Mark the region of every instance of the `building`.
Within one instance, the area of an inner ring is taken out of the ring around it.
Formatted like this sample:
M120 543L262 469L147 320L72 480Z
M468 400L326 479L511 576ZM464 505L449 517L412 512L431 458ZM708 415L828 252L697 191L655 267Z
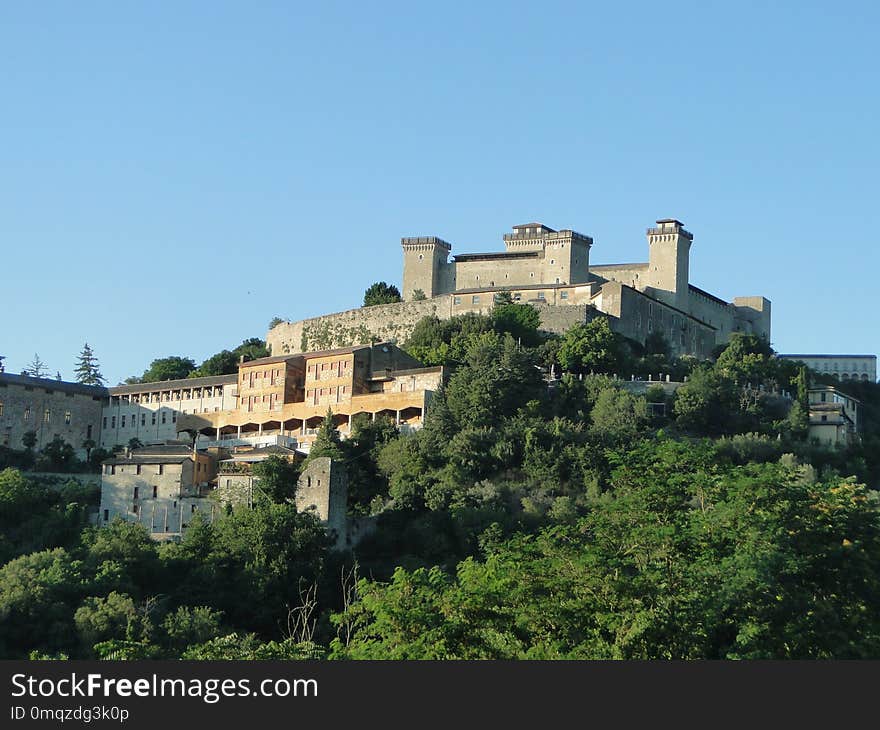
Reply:
M202 439L201 446L235 447L273 444L307 451L328 411L332 409L333 417L343 437L350 432L352 419L360 413L370 418L388 416L403 430L419 428L432 395L443 381L443 367L426 367L390 342L321 351L269 357L241 363L237 380L237 403L229 409L182 413L177 417L176 432Z
M842 381L854 380L872 382L877 382L877 355L842 355L820 354L779 354L778 358L797 361L801 361L811 369L825 375L837 376Z
M236 409L238 400L238 379L235 374L227 375L115 386L105 389L101 419L101 433L100 446L109 450L118 445L126 445L134 438L144 444L160 444L177 438L178 433L177 422L180 415L199 413L208 413Z
M25 432L34 432L36 439L35 449L39 450L59 437L75 448L78 458L85 459L87 452L86 441L94 441L97 445L101 436L101 413L107 392L106 388L90 386L43 378L0 372L0 445L15 449L22 449Z
M168 539L182 534L196 513L201 512L207 520L213 519L216 502L204 498L216 476L216 468L219 454L193 450L191 446L181 443L169 443L129 450L102 462L101 502L99 512L99 523L105 525L118 516L127 521L140 522L155 539Z
M708 357L716 345L726 343L734 332L752 333L770 340L771 304L762 296L737 297L730 303L693 285L689 279L689 262L693 235L676 219L662 219L647 230L648 262L597 265L590 261L593 238L567 229L558 231L538 222L514 226L512 233L503 235L505 251L454 255L449 261L452 245L437 236L402 237L404 302L352 310L296 322L283 322L270 329L266 342L273 354L302 352L315 346L338 347L373 337L404 342L420 318L430 315L445 318L470 312L490 313L498 293L509 292L515 301L531 303L538 309L544 331L560 333L601 313L608 317L614 330L642 344L653 331L664 335L674 354Z
M809 437L829 446L843 446L851 444L858 439L860 404L858 400L841 392L832 386L818 386L808 389L809 409Z

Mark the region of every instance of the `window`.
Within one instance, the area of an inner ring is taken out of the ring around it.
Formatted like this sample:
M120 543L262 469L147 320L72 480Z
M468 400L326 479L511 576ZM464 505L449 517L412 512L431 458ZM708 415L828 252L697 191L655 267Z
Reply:
M157 470L157 474L159 475L163 475L164 471L164 466L163 464L159 464Z
M0 416L4 415L3 414L3 404L1 400L0 402Z
M472 304L479 304L480 300L480 299L479 295L473 295L472 298Z
M196 510L196 506L197 505L193 504L191 506L191 513L194 513Z
M133 499L137 500L139 497L139 487L135 485L134 490Z
M152 488L152 496L154 499L157 498L158 494L158 488L155 484Z
M821 402L826 402L826 393L822 392L820 398Z
M176 418L177 412L173 410L172 413L172 423L176 423Z
M112 416L111 419L111 428L114 429L116 428L116 416Z
M24 419L25 421L29 421L30 417L30 407L26 407L24 410Z
M569 295L568 291L561 291L560 294L560 299L565 300L567 300Z
M138 464L136 466L136 475L140 475L141 473L141 466L142 465Z
M139 507L136 503L134 506L133 504L132 512L137 515L138 513L139 515Z
M156 425L156 413L154 410L151 415L151 425Z
M49 424L50 420L50 409L46 408L44 412L44 422Z
M553 259L551 259L550 262L551 265L554 265L555 264L555 260Z
M461 297L459 296L454 296L454 304L457 305L461 304Z
M161 420L162 424L165 424L166 422L166 413L163 411L161 415Z
M87 439L92 439L92 425L90 424L88 425L87 426Z
M105 430L107 427L107 417L103 417L103 422L102 426Z
M125 428L126 426L126 417L127 416L123 415L121 417L121 428Z
M538 300L545 300L545 294L543 291L539 291L541 292L538 292L537 297Z
M821 421L823 422L827 422L827 415L822 415L821 417Z
M109 521L109 510L107 509L105 509L103 513L103 518L105 522Z

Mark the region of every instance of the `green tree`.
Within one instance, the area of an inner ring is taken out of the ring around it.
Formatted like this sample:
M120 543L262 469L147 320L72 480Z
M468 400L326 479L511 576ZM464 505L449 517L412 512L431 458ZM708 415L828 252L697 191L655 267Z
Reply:
M79 465L73 446L57 435L53 439L53 440L44 446L39 453L37 463L39 469L54 472L65 472L75 468Z
M101 386L105 384L106 380L100 372L99 364L97 359L88 343L85 343L77 361L74 371L76 382L88 385Z
M175 356L156 359L152 361L149 368L141 376L140 381L145 383L181 379L187 378L190 373L195 369L195 362L190 358Z
M86 653L91 654L93 646L99 642L125 638L130 624L135 619L136 613L134 602L130 596L113 591L105 597L87 597L73 615L78 635Z
M540 324L540 314L536 308L528 304L502 303L496 303L492 311L492 320L495 331L501 334L508 333L523 345L529 347L537 345L541 340L538 331Z
M275 316L270 321L268 327L269 330L273 329L274 327L287 321L287 320L281 317Z
M22 374L37 378L45 378L48 374L48 370L46 365L40 358L38 354L35 354L32 361L22 372Z
M343 459L345 455L338 429L336 425L332 410L329 407L327 413L324 418L314 441L310 448L307 460L308 461L318 457L329 457L332 459Z
M258 481L258 491L273 503L291 502L295 497L299 470L298 466L283 457L272 455L265 460L254 465L253 472Z
M32 450L38 441L36 431L30 430L25 432L22 436L22 443L27 450Z
M412 299L415 301L423 301L427 299L425 292L421 289L417 288L413 290L413 294Z
M620 373L623 368L625 355L621 338L611 330L608 320L604 317L598 317L588 323L575 325L567 330L558 352L559 362L565 371L585 373L591 371L599 373Z
M385 282L376 282L365 290L363 307L392 303L401 301L401 297L399 289L394 285L390 285Z
M213 639L221 634L222 629L221 625L222 613L207 606L180 606L177 610L167 615L161 625L166 638L166 643L174 652L181 652L191 645L202 644Z
M675 395L673 411L680 426L689 431L704 435L717 435L736 432L739 424L739 402L738 389L730 379L708 367L702 366L694 370L686 383L679 387Z
M648 423L647 404L644 397L634 395L622 389L610 388L601 391L590 414L591 420L591 432L597 435L604 440L616 442L623 442L635 439Z

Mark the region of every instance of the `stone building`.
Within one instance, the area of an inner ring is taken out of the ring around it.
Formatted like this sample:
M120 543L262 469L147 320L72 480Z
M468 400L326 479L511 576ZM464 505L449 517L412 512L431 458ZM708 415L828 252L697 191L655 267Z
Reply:
M195 450L183 443L169 443L130 450L102 462L101 500L99 512L99 524L105 525L117 517L142 524L154 539L167 539L182 535L195 513L200 512L208 519L213 519L216 502L203 498L216 475L217 455Z
M859 423L859 410L860 404L858 400L841 392L832 386L817 386L808 389L809 409L809 438L830 446L843 446L851 444L858 439Z
M34 432L36 439L35 449L39 450L58 437L73 446L79 458L85 459L87 450L83 445L88 439L98 443L101 436L101 411L108 389L55 380L0 372L0 445L15 449L23 448L22 440L26 432Z
M316 347L337 347L380 338L405 342L417 321L431 314L442 319L469 312L489 313L499 292L509 292L515 301L532 303L538 309L544 331L560 333L599 314L607 315L614 330L642 344L653 331L664 335L674 354L708 357L715 346L726 342L734 332L753 333L770 340L770 301L761 296L737 297L730 303L689 283L689 261L693 235L676 219L662 219L647 230L648 262L595 265L590 260L593 238L570 230L557 231L539 222L515 226L512 233L504 235L505 252L451 255L452 245L434 236L402 238L404 302L357 309L296 322L282 322L271 329L266 340L272 354L297 353Z
M842 355L820 354L779 354L778 358L800 361L813 370L823 374L836 376L843 381L854 380L872 382L877 382L877 355Z
M432 395L443 380L443 367L426 367L393 344L378 343L322 351L269 357L241 363L237 380L238 403L229 409L181 414L177 420L177 432L203 438L202 445L228 447L273 443L307 451L329 408L343 437L350 432L352 418L361 413L370 418L389 417L403 430L419 428Z

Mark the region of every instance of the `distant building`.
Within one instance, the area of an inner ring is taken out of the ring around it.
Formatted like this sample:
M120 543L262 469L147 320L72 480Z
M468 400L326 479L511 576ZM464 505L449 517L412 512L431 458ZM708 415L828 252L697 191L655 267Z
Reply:
M831 446L843 446L851 444L858 439L860 402L831 386L819 386L808 389L809 409L809 438L818 440L820 443Z
M466 313L490 313L500 293L509 293L514 301L531 304L538 310L543 331L559 333L604 314L615 331L642 344L651 333L663 334L674 354L708 358L716 345L728 342L733 333L751 333L770 340L771 302L762 296L737 297L730 303L689 283L689 256L694 236L676 219L662 219L647 230L648 258L647 262L597 265L591 262L592 237L570 230L555 230L539 222L513 226L513 232L503 235L505 251L451 255L452 245L437 236L402 237L403 262L402 302L355 309L294 322L280 322L267 333L267 345L274 355L307 351L320 341L322 347L342 347L373 338L406 342L420 318L431 315L443 319Z
M117 517L142 524L154 539L168 539L183 534L196 512L202 512L207 519L212 520L216 502L203 499L216 475L217 455L194 450L186 444L169 443L130 450L102 462L102 479L99 523L105 525Z
M228 409L203 410L177 416L176 431L200 438L200 445L230 448L237 446L278 445L307 451L329 409L343 438L350 433L352 419L362 413L366 418L388 417L404 431L420 428L432 396L443 380L443 367L426 367L392 343L376 343L329 350L263 358L242 363L239 369L236 404Z
M87 450L83 445L89 439L98 444L101 437L101 413L107 392L105 388L49 379L0 372L0 445L14 449L22 449L24 433L33 431L36 437L35 449L39 450L59 437L72 446L80 459L85 458Z
M778 358L804 362L808 367L820 373L839 377L841 381L855 380L873 382L877 382L877 355L842 355L820 354L779 354Z

